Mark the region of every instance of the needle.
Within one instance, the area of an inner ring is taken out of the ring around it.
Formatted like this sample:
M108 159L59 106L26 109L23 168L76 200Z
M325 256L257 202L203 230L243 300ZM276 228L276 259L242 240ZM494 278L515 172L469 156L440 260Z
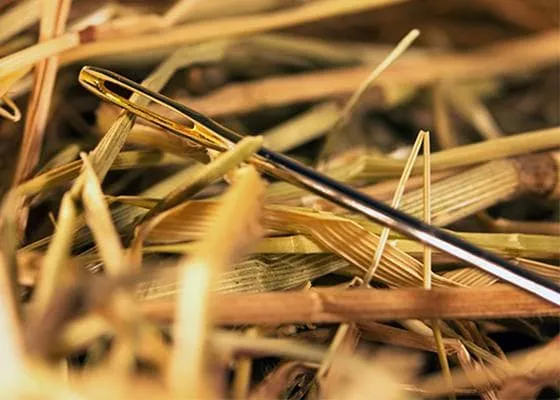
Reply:
M345 208L363 215L375 222L395 230L465 262L475 266L503 280L560 306L560 286L551 280L525 269L457 237L441 229L425 223L405 213L395 209L344 184L328 177L281 154L261 148L249 161L263 172L301 187ZM241 139L240 135L219 124L207 117L158 93L152 91L130 80L110 71L95 67L86 66L81 70L79 78L81 84L96 95L170 132L207 147L220 151L226 151ZM117 93L124 91L137 96L144 96L170 110L188 122L179 123L150 109L138 105Z

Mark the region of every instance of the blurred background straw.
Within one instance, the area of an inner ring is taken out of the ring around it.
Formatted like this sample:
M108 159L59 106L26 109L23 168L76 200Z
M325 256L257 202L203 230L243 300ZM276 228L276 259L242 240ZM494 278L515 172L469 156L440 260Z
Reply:
M505 284L475 268L379 226L289 184L268 179L243 162L262 146L280 151L399 209L437 225L547 278L560 282L560 25L560 6L556 0L236 0L90 1L0 0L0 162L2 174L0 220L0 398L124 398L346 399L365 398L558 399L560 309ZM78 72L85 64L108 68L174 98L246 136L233 150L223 155L167 133L96 98L78 84ZM394 47L406 36L410 46Z

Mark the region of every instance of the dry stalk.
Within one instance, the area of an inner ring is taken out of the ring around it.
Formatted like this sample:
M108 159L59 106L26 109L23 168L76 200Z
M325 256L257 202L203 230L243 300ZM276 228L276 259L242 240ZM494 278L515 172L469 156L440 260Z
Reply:
M8 11L3 13L0 17L0 24L3 28L0 33L0 43L1 43L30 26L39 19L40 13L39 0L24 0L17 4Z
M265 226L275 231L304 234L321 247L337 254L364 271L369 267L379 240L376 234L357 223L349 219L327 213L317 213L304 209L279 206L268 206L264 215ZM146 240L154 242L165 240L169 242L197 239L201 233L200 228L208 225L211 221L211 210L216 206L216 202L208 201L187 202L176 208L176 212L170 215L150 232ZM389 244L382 258L376 278L392 286L418 286L422 281L422 265L418 261ZM446 286L458 284L436 275L433 282L439 286Z
M515 74L530 69L539 68L555 64L560 53L557 46L558 31L550 31L532 37L490 46L481 50L477 50L469 54L452 54L435 55L421 59L402 60L378 78L373 86L382 87L396 85L404 86L408 85L423 86L448 78L460 81ZM300 74L293 76L266 78L260 81L238 84L231 84L199 99L187 98L178 98L177 100L211 116L234 114L241 114L263 108L310 101L347 95L354 92L370 73L372 67L362 66L330 71L323 71ZM236 100L240 98L246 99L242 103Z
M245 356L240 356L236 361L235 377L234 378L232 390L233 398L237 400L243 400L248 398L249 390L251 381L252 365L252 358ZM245 334L249 337L254 337L258 335L258 328L253 327L248 329Z
M26 358L20 323L18 299L14 296L12 270L14 268L8 265L11 261L6 253L6 249L0 249L0 286L1 290L0 301L0 351L2 351L2 356L0 360L0 365L4 372L0 377L1 386L5 387L20 379L25 372L25 360Z
M258 210L263 189L262 182L253 167L246 167L239 171L231 188L226 194L221 205L217 211L217 219L218 223L203 242L196 253L181 262L181 289L178 300L177 320L174 326L174 334L175 342L169 374L169 382L174 391L184 396L198 397L210 390L205 384L211 384L211 379L208 375L205 354L207 332L213 322L213 313L211 309L215 301L210 295L210 291L217 276L235 259L245 252L247 248L260 234ZM221 246L221 252L215 251ZM247 193L253 194L248 198ZM237 239L232 241L232 237Z
M430 160L431 154L431 149L430 136L429 132L424 132L424 139L423 146L425 163L424 166L423 205L423 221L429 224L432 224L432 197L431 174L431 164ZM448 385L452 386L449 364L445 349L443 337L440 326L440 320L433 318L431 325L440 365L444 376L446 377ZM432 286L432 249L424 244L423 253L424 276L423 285L424 289L431 290ZM454 400L455 396L451 394L450 399Z
M28 106L21 147L14 175L13 185L16 186L28 177L39 161L45 129L49 112L58 66L58 57L53 53L50 57L43 59L35 59L35 79ZM55 38L63 39L66 23L70 9L71 0L59 0L54 4L45 1L41 3L42 13L39 36L41 42ZM23 198L17 208L17 212L20 216L20 232L24 230L27 223L27 211ZM21 67L25 68L26 64L4 72L0 72L0 76L16 71ZM6 65L0 61L1 65L6 68L20 60L16 58L16 62L12 63L7 60ZM72 42L74 46L79 39L79 35ZM29 54L41 53L33 51Z
M433 110L434 118L434 127L436 138L442 149L447 149L459 146L456 134L453 129L450 118L446 96L448 89L449 83L442 80L440 80L435 82L432 93Z
M400 205L408 179L410 175L421 145L426 141L426 132L421 131L418 135L416 140L411 150L396 190L391 203L391 207L399 209ZM384 227L381 231L378 244L375 250L373 261L367 271L363 278L366 285L370 282L376 271L379 266L390 232L389 228Z
M307 3L301 6L255 16L246 16L238 18L227 18L221 20L186 24L160 33L156 33L129 38L107 40L103 40L81 46L64 54L63 62L68 63L95 56L126 52L145 51L165 47L193 44L229 37L253 34L275 29L279 29L328 18L380 7L401 2L407 0L369 0L365 1L351 0L342 3L335 0L322 0L322 1Z
M479 132L480 132L484 139L495 139L503 136L503 133L499 126L486 107L478 97L470 91L457 87L451 87L446 93L452 106Z
M485 319L545 316L558 316L560 312L558 307L514 288L503 285L494 285L490 287L464 288L438 288L427 291L420 289L392 289L388 290L366 289L359 289L344 291L318 290L253 294L231 294L217 295L212 312L217 323L228 325L249 324L278 324L304 322L309 323L381 320L430 319L436 318L447 319ZM146 316L163 321L169 321L173 318L176 302L167 300L142 303L141 307Z
M186 181L180 186L176 188L149 210L143 219L146 220L187 200L202 189L215 181L224 175L230 170L246 160L259 150L262 145L263 141L262 137L244 137L232 150L218 156L213 162L194 170L191 179Z
M82 160L76 160L48 169L43 169L34 177L20 184L15 190L18 194L27 195L33 195L69 183L74 179L79 176L82 166ZM157 151L126 151L118 154L115 159L110 169L113 170L122 170L154 166L177 165L181 165L187 162L184 158L180 158L174 155L164 153ZM188 153L183 155L189 157Z
M360 321L357 325L361 333L361 337L365 340L384 343L396 346L424 351L437 352L438 348L433 335L425 335L412 331L387 325L381 323L370 321ZM445 347L445 353L451 355L457 353L460 346L459 340L446 338L442 340Z
M468 161L470 155L466 156L463 161L456 160L457 165L447 165L451 160L447 157L453 154L460 156L462 146L437 153L441 157L434 157L437 170L441 171L439 177L433 186L434 196L434 224L447 224L446 219L456 220L486 208L502 200L507 200L520 195L529 193L556 198L558 189L557 178L558 171L557 152L551 152L533 155L521 156L506 160L499 159L458 173L455 167L475 164ZM363 156L355 159L345 166L333 167L330 174L358 184L378 177L394 175L393 168L387 164L397 164L394 159ZM289 203L297 201L326 210L337 209L327 201L306 195L305 191L282 184L276 184L269 192L267 197L273 202ZM402 209L417 216L421 216L421 189L404 194ZM395 184L390 182L362 188L366 193L386 199L388 190ZM463 207L457 207L450 201L450 197L457 198ZM473 151L481 146L470 145L465 147L474 146ZM418 171L416 165L412 170ZM437 221L441 218L442 222Z
M17 52L5 56L0 60L1 64L0 71L0 79L4 79L19 71L29 71L29 68L34 64L56 56L63 51L74 47L80 44L81 38L79 33L68 33L57 35L59 37L44 39L41 43L28 47Z

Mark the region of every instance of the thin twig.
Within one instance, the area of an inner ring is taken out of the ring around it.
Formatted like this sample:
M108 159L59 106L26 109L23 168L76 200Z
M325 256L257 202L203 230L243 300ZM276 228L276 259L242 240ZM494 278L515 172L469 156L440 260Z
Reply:
M234 325L241 324L278 324L302 322L307 323L379 320L429 319L437 318L446 319L489 319L546 316L560 315L560 308L525 292L505 285L494 285L490 287L458 288L438 288L428 291L421 289L359 289L343 291L323 290L312 290L300 292L284 292L253 294L231 294L217 295L212 312L217 323ZM160 320L173 320L175 301L162 301L143 303L141 307L146 316Z
M369 75L360 85L356 91L354 91L351 97L345 104L338 119L327 135L327 143L324 147L324 152L327 148L329 143L328 139L340 132L350 118L354 110L368 89L374 81L376 79L408 49L419 35L421 33L416 29L409 32L397 45L380 64L375 67Z

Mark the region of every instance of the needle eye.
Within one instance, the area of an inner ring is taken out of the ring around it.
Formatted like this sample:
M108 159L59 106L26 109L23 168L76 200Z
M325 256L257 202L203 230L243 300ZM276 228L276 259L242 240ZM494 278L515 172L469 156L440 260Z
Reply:
M114 104L170 132L187 138L203 146L220 151L225 151L233 144L203 122L198 121L196 117L205 118L197 113L139 85L134 82L108 71L98 68L85 66L80 72L79 81L84 87ZM154 111L146 106L151 102L162 105L169 113L163 113L159 111ZM217 127L225 131L226 129L211 121ZM177 118L176 120L168 116L168 114ZM231 131L230 137L236 136Z

